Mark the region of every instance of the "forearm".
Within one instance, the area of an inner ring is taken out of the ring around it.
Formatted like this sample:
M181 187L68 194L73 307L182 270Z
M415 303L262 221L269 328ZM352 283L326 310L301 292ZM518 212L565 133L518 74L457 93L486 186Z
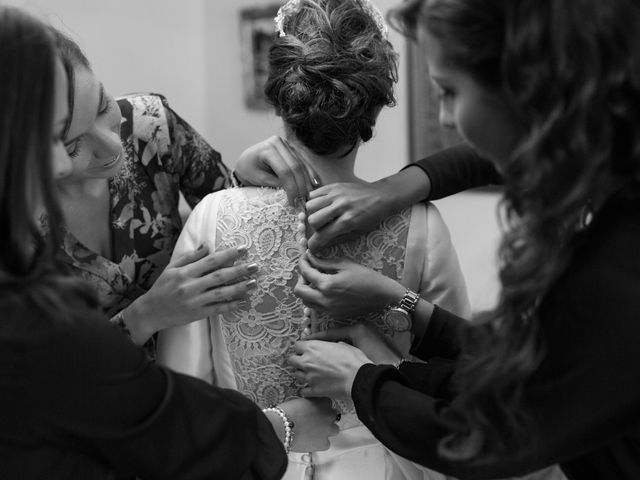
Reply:
M397 173L374 182L374 184L379 191L384 192L386 197L391 204L390 209L392 213L397 212L414 204L423 201L429 197L431 188L431 183L429 177L423 169L416 165L411 165Z
M156 333L157 329L154 325L153 319L153 315L145 305L144 295L137 299L124 309L119 312L110 319L110 322L121 330L124 334L128 335L135 344L140 346L144 344Z
M473 465L458 459L448 459L440 453L442 441L461 428L460 418L455 405L455 399L451 402L451 397L444 398L435 394L428 394L417 390L410 380L404 373L405 367L400 371L390 366L366 364L361 367L354 382L351 394L359 418L385 446L399 455L416 463L445 474L464 479L478 479L501 478L508 476L521 475L540 467L531 461L532 454L525 458L516 458L506 457L496 461ZM439 389L447 389L441 385Z
M421 199L434 200L446 197L465 190L491 185L502 185L502 177L490 161L482 158L469 146L465 144L461 144L440 151L405 168L413 172L418 168L422 169L429 182L429 194Z
M413 316L412 331L414 335L411 350L412 355L424 360L434 357L440 357L454 359L459 356L462 346L462 338L466 329L472 328L468 321L434 305L425 300L421 300Z

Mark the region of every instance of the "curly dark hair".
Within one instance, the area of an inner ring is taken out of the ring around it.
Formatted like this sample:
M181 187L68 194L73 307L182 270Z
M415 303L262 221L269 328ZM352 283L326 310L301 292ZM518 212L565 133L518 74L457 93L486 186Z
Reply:
M569 0L410 0L390 13L391 24L413 38L422 27L439 40L449 64L468 73L480 84L502 92L507 104L518 114L527 132L502 168L507 190L501 204L504 235L500 247L500 270L501 292L497 308L478 317L465 342L465 356L457 373L460 413L466 426L440 443L441 451L450 458L487 460L516 445L529 418L519 405L523 384L538 367L545 350L539 335L538 305L560 275L564 272L574 250L579 220L590 200L610 191L609 183L634 183L636 191L640 188L640 40L640 7L637 0Z
M367 141L372 137L377 116L382 107L395 105L393 88L397 78L397 55L389 41L383 36L371 15L364 10L359 0L302 0L298 11L288 16L284 23L285 36L277 37L269 52L269 73L265 88L266 96L277 112L305 146L318 155L331 155L348 146Z

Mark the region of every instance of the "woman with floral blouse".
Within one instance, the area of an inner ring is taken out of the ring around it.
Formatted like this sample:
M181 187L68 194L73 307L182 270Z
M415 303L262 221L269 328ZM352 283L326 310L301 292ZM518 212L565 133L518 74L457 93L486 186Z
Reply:
M89 62L76 43L58 31L54 31L70 81L69 104L70 115L64 133L65 144L73 165L72 174L58 181L65 222L64 241L61 251L62 260L97 289L105 313L139 345L145 344L150 355L154 354L154 333L162 329L235 308L255 282L250 278L255 267L238 261L245 251L242 245L220 252L210 253L207 244L170 263L170 257L182 225L178 207L180 192L192 208L206 194L230 186L230 175L219 154L192 127L170 108L165 98L157 94L132 94L116 100L105 89L92 70ZM272 166L291 185L310 184L309 175L281 162ZM264 166L270 162L267 151L252 156Z

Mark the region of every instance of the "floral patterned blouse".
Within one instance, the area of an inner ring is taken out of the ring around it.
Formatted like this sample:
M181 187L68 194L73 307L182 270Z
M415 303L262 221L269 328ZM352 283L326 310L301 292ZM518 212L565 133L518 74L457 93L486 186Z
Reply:
M134 94L117 100L122 113L121 138L124 148L125 161L119 173L109 181L111 204L110 220L113 261L100 255L86 247L70 231L65 233L62 257L74 270L92 284L98 293L105 313L112 316L126 307L150 288L168 263L174 246L182 227L178 207L180 191L192 208L208 193L222 189L230 185L229 173L220 156L195 130L169 107L165 98L157 94Z

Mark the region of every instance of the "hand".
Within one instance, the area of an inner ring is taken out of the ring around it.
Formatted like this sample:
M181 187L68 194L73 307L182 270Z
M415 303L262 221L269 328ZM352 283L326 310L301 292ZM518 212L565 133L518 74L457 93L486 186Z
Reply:
M309 252L301 256L299 263L300 278L294 289L294 293L300 297L307 306L319 311L325 311L337 319L344 318L373 311L381 310L390 303L401 300L406 288L394 280L348 259L319 259Z
M339 183L323 186L311 192L306 206L309 226L316 232L310 237L308 245L311 252L316 252L329 245L343 242L348 239L371 230L387 217L427 197L430 190L430 180L421 168L411 167L372 183Z
M234 262L247 251L243 248L232 248L211 253L205 244L197 250L172 261L160 275L148 292L140 297L125 309L124 316L134 341L139 344L144 343L153 333L169 327L181 325L209 316L238 308L247 291L255 286L255 280L247 280L248 276L257 271L257 265L238 264Z
M295 368L294 377L299 384L305 385L300 391L304 397L313 397L324 396L334 398L346 398L350 397L354 379L360 366L372 362L362 351L355 347L342 342L337 343L314 340L310 341L299 341L294 344L295 354L288 358L288 363Z
M369 324L360 322L349 326L313 333L307 337L308 340L339 341L343 341L349 343L359 349L372 361L377 364L388 364L393 365L397 363L402 359L402 355L391 341L376 328Z
M327 450L330 445L329 437L337 435L340 430L336 424L338 412L332 408L332 401L328 398L313 398L309 399L297 398L283 403L279 405L294 424L294 436L290 451L299 452L309 452Z
M236 175L244 184L261 186L282 187L286 191L290 205L295 206L297 199L307 200L310 191L320 184L315 173L301 158L286 140L278 136L273 136L245 150L240 156L235 168Z

